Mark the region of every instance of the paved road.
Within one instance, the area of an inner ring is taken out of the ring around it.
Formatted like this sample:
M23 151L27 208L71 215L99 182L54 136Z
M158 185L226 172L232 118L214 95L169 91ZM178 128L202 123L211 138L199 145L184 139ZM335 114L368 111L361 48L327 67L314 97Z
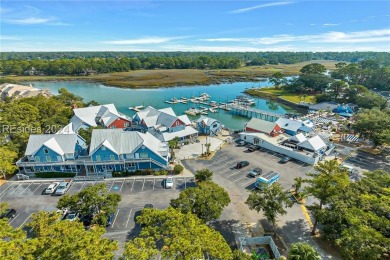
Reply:
M182 163L192 172L205 168L209 169L214 172L213 179L214 181L228 191L232 201L229 206L225 208L223 213L219 221L217 221L216 226L223 234L228 243L232 244L238 234L245 235L243 229L239 225L240 223L249 227L249 231L246 235L253 236L259 236L271 230L270 225L265 221L262 213L258 213L249 209L245 202L253 188L256 178L247 177L247 172L256 167L261 167L264 173L272 170L280 173L280 178L279 182L284 189L290 189L293 184L296 177L306 177L305 174L313 169L313 167L299 162L291 161L284 164L278 163L283 156L272 152L268 152L264 150L248 153L246 147L237 147L232 144L224 146L211 160L187 160ZM306 241L316 247L324 258L329 258L338 259L337 254L330 254L324 251L313 239L310 235L310 229L308 221L305 217L301 208L297 203L291 208L287 209L288 214L279 218L277 233L282 236L287 245L297 242ZM250 165L240 170L232 169L237 162L242 160L249 161Z
M184 177L174 176L174 185L172 189L165 189L163 185L165 177L147 178L140 177L125 179L104 181L109 192L120 194L122 198L117 211L112 226L108 227L105 236L117 240L122 247L127 239L135 235L140 230L136 228L135 218L145 204L153 204L154 207L162 209L168 207L170 200L179 196L180 191L186 188L195 186L194 177ZM52 182L48 181L41 182L8 182L0 187L0 201L9 203L8 204L17 211L15 218L10 220L10 224L15 228L24 227L31 219L32 213L42 210L47 211L52 211L56 210L56 205L60 197L59 196L45 195L43 193L46 188ZM86 188L104 182L102 181L78 181L73 183L67 194L74 194ZM121 255L122 249L117 253Z

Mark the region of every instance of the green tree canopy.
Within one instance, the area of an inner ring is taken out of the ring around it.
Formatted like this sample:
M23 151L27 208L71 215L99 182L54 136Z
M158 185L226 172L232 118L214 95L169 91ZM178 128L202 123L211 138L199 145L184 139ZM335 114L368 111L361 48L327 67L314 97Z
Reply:
M278 72L274 73L269 79L269 82L273 83L276 86L281 86L285 84L286 83L285 76L282 72Z
M324 65L317 63L312 63L307 65L306 65L299 71L303 74L322 74L326 72L326 67Z
M107 222L107 218L109 213L116 212L118 205L121 200L121 196L118 194L108 193L105 183L101 183L84 189L81 191L73 195L65 195L58 201L57 208L61 209L66 208L74 212L78 212L82 215L93 215L93 223L99 224L105 226Z
M28 243L34 242L35 247L32 256L36 259L94 259L113 259L114 255L114 251L118 249L117 243L101 236L105 233L105 229L98 226L95 226L88 230L86 230L81 222L75 221L59 221L59 214L40 211L40 212L32 214L32 221L26 225L31 229L33 239L28 239Z
M308 244L303 242L298 242L300 243L295 243L291 245L288 254L288 259L291 260L320 260L321 258L319 254L312 246Z
M195 175L195 179L199 182L206 181L211 181L213 174L213 172L208 169L204 168L206 169L203 169L196 171Z
M248 205L251 210L255 210L258 212L262 210L267 220L272 224L274 231L278 215L285 215L287 212L284 207L291 207L292 203L289 198L287 194L282 188L279 183L275 183L271 185L260 190L256 190L251 193L245 203Z
M228 193L221 187L215 183L210 181L205 181L200 183L197 187L192 188L188 188L182 191L177 199L172 199L170 205L185 214L188 213L192 213L205 222L211 221L219 218L223 210L230 202L230 198Z
M146 260L156 255L156 249L162 258L175 259L203 259L206 255L213 259L232 259L232 251L220 233L209 227L194 215L190 213L184 214L176 209L170 207L164 210L160 210L151 208L144 208L141 215L137 217L137 223L143 226L137 239L131 240L125 245L124 259L135 259Z
M18 157L17 153L13 151L12 151L5 146L4 147L0 147L0 173L3 174L13 174L17 169L16 164L15 166L15 161Z
M309 185L305 188L305 192L309 195L313 196L319 200L318 204L316 203L309 208L313 211L315 217L315 221L313 226L312 233L315 234L318 222L323 209L323 206L332 200L332 198L336 196L342 192L349 184L349 180L347 172L345 168L341 167L339 163L335 160L332 160L319 163L314 167L315 173L308 174L311 178L306 181Z
M390 144L390 112L386 110L382 111L375 109L369 110L364 110L358 113L355 118L355 122L352 126L353 129L360 134L363 138L367 138L373 141L375 146L385 144Z

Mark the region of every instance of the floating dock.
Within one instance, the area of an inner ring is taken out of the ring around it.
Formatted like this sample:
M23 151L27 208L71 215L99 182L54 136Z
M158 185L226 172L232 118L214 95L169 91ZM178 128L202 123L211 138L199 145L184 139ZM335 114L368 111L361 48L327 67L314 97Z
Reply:
M143 108L145 107L143 106L137 106L133 107L129 107L129 109L134 111L138 112Z
M253 108L245 107L237 105L230 105L229 108L231 109L231 113L245 117L252 118L257 118L272 122L276 122L279 118L284 117L283 115L262 110Z

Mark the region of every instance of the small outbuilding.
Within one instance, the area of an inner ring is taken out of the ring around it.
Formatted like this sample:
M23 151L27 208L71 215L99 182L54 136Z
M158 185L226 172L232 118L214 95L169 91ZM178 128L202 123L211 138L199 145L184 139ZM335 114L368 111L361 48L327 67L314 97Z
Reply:
M210 135L216 135L219 133L221 126L221 122L215 119L203 116L201 116L197 121L196 119L197 129L198 131L203 134Z

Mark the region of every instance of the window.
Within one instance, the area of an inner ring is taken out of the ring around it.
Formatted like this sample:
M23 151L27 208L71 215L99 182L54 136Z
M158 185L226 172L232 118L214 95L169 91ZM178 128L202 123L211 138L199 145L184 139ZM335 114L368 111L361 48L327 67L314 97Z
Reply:
M96 161L101 161L101 159L100 155L96 155Z
M110 155L110 160L115 160L115 156L114 155Z
M125 127L129 127L130 125L129 121L128 123L127 121L124 125Z
M61 156L57 156L57 161L62 161L62 157Z
M50 156L46 156L46 160L47 162L51 162L51 157Z
M127 163L126 166L128 168L130 167L133 168L137 165L134 163Z
M104 146L101 147L102 150L106 150L106 147Z
M45 154L48 154L49 152L47 148L45 148L44 151Z
M40 162L40 157L39 156L35 156L35 160L36 162Z
M179 126L180 124L180 122L178 120L176 123L176 126Z
M218 124L215 124L214 123L213 128L217 128L218 126Z
M116 127L117 126L113 125L109 127L112 129L115 129Z
M254 143L255 145L259 144L259 140L260 141L258 138L254 138Z
M140 153L140 158L148 158L148 153Z

